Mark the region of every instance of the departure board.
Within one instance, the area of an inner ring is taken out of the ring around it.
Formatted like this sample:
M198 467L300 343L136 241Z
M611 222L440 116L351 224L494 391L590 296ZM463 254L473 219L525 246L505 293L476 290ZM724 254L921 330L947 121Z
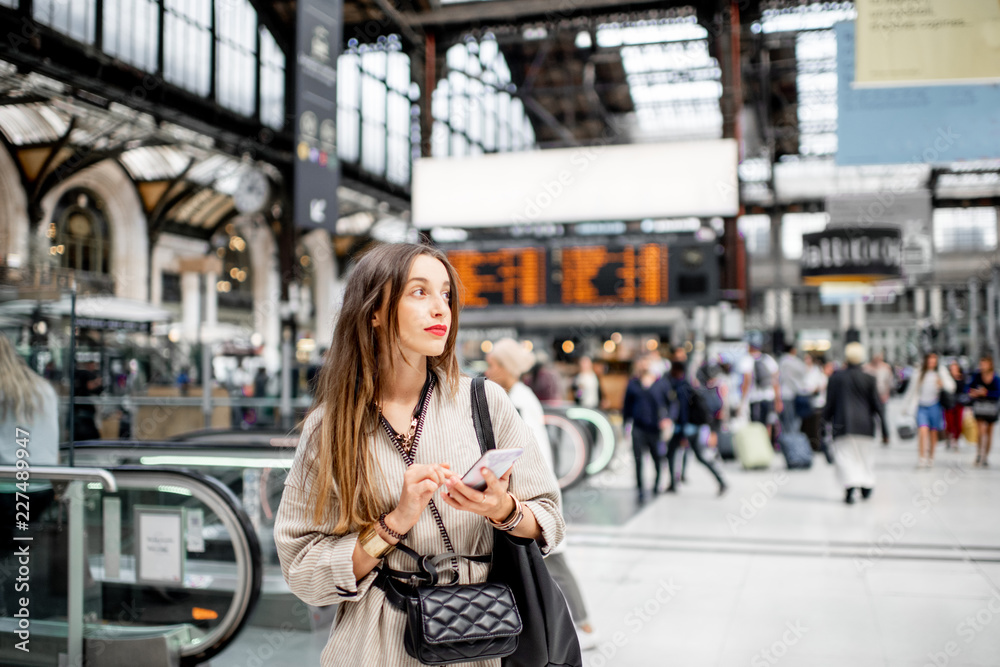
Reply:
M449 250L446 254L458 274L463 287L462 302L467 307L482 307L492 305L521 306L533 306L546 304L546 252L543 248L522 247L518 248L503 248L491 251L463 250Z
M666 303L669 297L668 254L666 246L655 244L638 244L613 247L595 245L566 247L552 250L552 266L556 272L557 302L565 305L582 306L614 304L619 305L653 305Z
M588 239L588 244L571 241L550 242L543 246L508 246L499 244L476 250L467 245L445 250L463 285L462 302L467 308L481 308L495 306L566 306L570 307L687 305L718 302L718 264L712 243L657 243L625 238L616 243L602 245ZM682 287L696 279L703 288L686 290ZM692 263L694 255L702 259Z

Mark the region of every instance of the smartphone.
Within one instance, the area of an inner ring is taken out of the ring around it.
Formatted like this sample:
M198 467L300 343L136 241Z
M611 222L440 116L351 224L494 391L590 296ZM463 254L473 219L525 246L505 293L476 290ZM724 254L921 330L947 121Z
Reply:
M498 478L504 475L523 452L523 448L511 448L509 449L493 449L486 452L470 469L462 478L463 483L479 491L485 491L487 485L479 470L485 467L491 470Z

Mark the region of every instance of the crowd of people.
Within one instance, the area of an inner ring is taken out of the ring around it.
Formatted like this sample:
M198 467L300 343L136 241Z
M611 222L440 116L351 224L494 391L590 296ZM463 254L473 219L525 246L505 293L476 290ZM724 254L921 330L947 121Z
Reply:
M965 369L957 358L945 366L936 352L928 352L914 368L895 369L880 352L869 358L861 343L848 344L840 364L813 354L801 354L793 343L777 359L764 351L761 337L749 335L746 354L737 360L724 355L689 364L686 347L677 347L664 357L658 352L644 353L634 360L622 407L623 420L633 448L638 499L643 502L649 494L676 493L678 481L683 481L689 452L716 477L720 495L728 488L712 450L746 424L760 423L776 452L795 444L794 433L803 435L811 451L823 454L836 468L843 486L845 503L853 503L858 492L864 500L874 491L874 449L891 443L887 405L894 394L902 397L896 425L901 439L917 438L918 469L931 469L939 436L946 438L948 448L957 447L960 437L977 446L974 467L987 467L993 428L1000 413L1000 379L995 374L992 356L984 353L975 371ZM646 489L645 462L651 458L654 471L652 489ZM661 483L664 458L670 475L666 483Z

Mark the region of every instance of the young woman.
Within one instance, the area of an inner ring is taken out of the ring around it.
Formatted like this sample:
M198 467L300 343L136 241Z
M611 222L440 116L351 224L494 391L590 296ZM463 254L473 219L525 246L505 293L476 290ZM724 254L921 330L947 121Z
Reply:
M378 246L360 258L347 283L344 302L320 377L314 406L306 419L293 466L289 472L274 531L283 573L293 593L314 606L339 603L337 623L322 656L322 665L418 666L402 646L406 619L373 584L378 566L384 561L395 570L415 570L415 562L393 548L400 541L421 554L489 554L492 548L493 526L522 515L512 534L537 540L544 554L563 541L564 527L558 489L531 434L501 387L487 381L486 391L498 449L524 447L524 455L499 479L483 468L488 487L484 493L465 486L459 479L481 456L471 417L470 378L461 376L454 352L459 309L457 276L441 251L411 243ZM459 558L450 560L461 584L485 582L489 566ZM499 659L473 664L496 667Z
M948 370L956 386L955 399L950 407L944 410L945 421L946 425L947 445L949 449L958 446L958 441L961 436L964 405L960 400L960 396L967 393L966 380L965 375L958 361L953 361L948 365Z
M987 459L991 449L992 431L994 425L998 419L998 408L1000 408L1000 381L994 372L994 365L992 357L985 355L979 360L979 372L974 375L969 385L968 393L973 402L972 408L977 420L979 429L979 441L977 445L976 467L988 467Z
M908 388L907 413L916 416L919 436L919 453L918 468L932 468L939 431L945 430L944 416L940 400L940 391L955 392L955 382L939 362L938 354L930 352L925 355L920 373L912 379Z
M488 365L485 376L504 388L521 417L532 431L547 465L554 471L551 447L544 421L544 408L534 392L519 379L536 364L535 354L511 338L505 338L496 342L486 358ZM597 647L596 634L588 619L588 613L577 581L570 568L565 556L565 546L553 549L545 561L550 573L565 595L573 619L577 626L581 647L585 650Z

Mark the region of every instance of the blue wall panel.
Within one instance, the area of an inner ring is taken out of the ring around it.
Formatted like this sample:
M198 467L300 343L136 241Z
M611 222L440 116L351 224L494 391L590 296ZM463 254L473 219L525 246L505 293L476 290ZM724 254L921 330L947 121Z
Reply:
M941 163L950 161L1000 158L1000 85L952 85L871 89L852 89L855 67L855 23L843 22L836 25L838 61L838 147L835 163L842 165L895 164L918 162Z

